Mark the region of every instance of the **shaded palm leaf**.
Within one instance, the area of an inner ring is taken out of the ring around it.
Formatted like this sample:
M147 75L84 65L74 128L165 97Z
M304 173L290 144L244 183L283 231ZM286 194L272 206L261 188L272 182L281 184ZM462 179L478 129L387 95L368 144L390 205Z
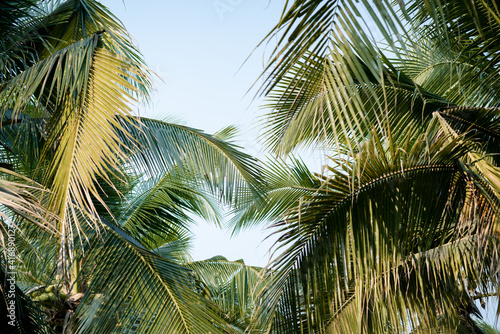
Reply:
M135 333L165 332L170 333L220 333L224 322L219 318L208 303L204 301L195 291L194 281L188 269L148 251L137 243L131 243L122 237L124 232L117 233L118 227L108 228L101 243L98 236L94 241L98 242L87 252L85 261L90 264L83 268L84 272L89 270L90 285L77 311L77 317L82 317L80 322L75 325L78 333L113 333L132 328Z
M455 160L464 155L464 148L458 145L460 141L441 136L435 121L429 131L415 140L408 140L407 146L399 148L389 141L382 143L374 135L352 162L339 161L341 169L329 169L333 176L325 178L323 186L294 212L286 214L285 219L276 225L281 236L277 243L279 247L289 247L273 264L277 272L273 285L262 297L259 320L274 318L273 332L281 333L322 331L345 332L376 332L408 330L417 324L436 327L440 311L450 315L449 325L453 326L464 299L459 295L460 287L466 284L461 268L472 274L482 271L465 259L477 254L495 254L491 251L475 252L474 248L454 248L453 255L440 257L425 255L424 250L439 249L444 245L467 237L495 222L495 207L481 195L482 189L461 178ZM485 275L494 281L498 280L497 262L492 261ZM487 280L476 280L483 290L489 288ZM475 207L469 205L478 199ZM493 249L499 249L494 242Z
M0 308L0 320L3 326L2 330L9 333L22 334L26 333L45 334L54 333L44 320L44 315L36 304L34 304L31 300L16 284L17 279L16 275L11 273L16 273L16 269L11 268L6 272L6 258L2 256L0 271L0 282L2 282L0 293L1 297Z
M185 265L193 270L202 284L200 287L201 293L216 304L225 320L239 333L243 333L250 324L251 315L253 312L259 292L263 290L266 285L266 274L264 269L245 265L244 260L234 261L230 261L221 256L217 256L206 260L188 263Z

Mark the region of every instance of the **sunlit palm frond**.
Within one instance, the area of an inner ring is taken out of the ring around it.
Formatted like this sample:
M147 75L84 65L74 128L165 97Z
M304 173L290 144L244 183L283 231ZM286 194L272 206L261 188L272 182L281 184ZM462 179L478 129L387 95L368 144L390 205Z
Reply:
M87 221L98 228L98 221L94 219L97 212L91 198L95 198L100 204L104 205L96 186L98 178L111 183L107 173L118 170L115 166L120 165L120 156L124 158L116 129L119 124L117 120L117 115L128 116L129 108L128 104L133 97L129 94L136 89L130 85L127 74L130 67L128 62L103 48L98 34L76 42L52 55L10 80L1 93L4 104L19 112L26 106L23 101L29 101L35 96L42 103L47 102L50 111L46 112L43 133L43 147L37 169L41 175L35 176L51 190L51 203L46 207L62 219L58 229L63 240L61 254L63 258L71 258L71 245L68 249L65 241L73 239L65 235L72 230L71 222L76 223L81 232L79 220L69 216L76 214L73 206L86 207ZM50 76L51 82L46 81ZM23 129L31 131L29 127ZM16 142L21 145L25 143Z
M472 108L453 108L436 114L438 120L444 133L455 139L464 134L473 138L473 140L465 141L463 145L468 145L470 150L467 154L461 161L468 170L474 182L483 189L483 193L494 206L500 201L500 169L497 165L499 148L498 145L498 131L496 127L498 110L496 109Z
M179 125L146 118L142 118L131 122L127 127L128 121L125 121L126 133L131 133L130 137L125 135L121 139L124 146L132 149L131 160L137 170L145 173L149 177L156 177L174 172L177 167L181 173L190 173L211 192L217 195L224 203L236 205L240 201L259 195L261 186L259 167L256 160L250 156L240 151L238 147L195 129Z
M482 289L498 289L498 240L494 233L498 228L500 174L497 166L498 154L496 110L484 108L498 105L498 8L492 1L428 1L422 2L297 0L288 2L280 21L267 38L277 37L277 45L271 54L261 91L268 99L268 142L276 153L286 154L299 144L323 144L337 154L335 165L313 195L307 196L295 211L288 211L276 226L281 236L277 247L289 247L275 263L277 275L273 285L264 296L259 321L275 317L271 332L407 332L412 330L439 331L475 330L471 318L471 294L463 287L476 283Z
M324 57L334 49L339 52L339 56L344 55L353 68L360 68L356 60L358 56L362 59L376 59L377 50L370 44L373 39L385 39L394 47L398 44L393 33L404 28L403 24L397 18L398 13L393 9L391 1L365 1L357 2L349 0L337 1L305 0L297 0L295 1L287 1L281 18L278 24L271 30L266 39L277 37L277 45L271 53L267 68L270 80L264 85L265 92L271 88L304 57L308 63L309 59L306 55ZM369 71L377 77L380 73L380 64L375 61L368 64ZM358 52L349 55L350 43ZM379 13L384 13L384 21L380 20Z
M412 127L417 131L423 131L432 117L432 112L453 104L432 91L422 87L405 74L404 68L395 67L392 61L379 54L368 59L362 59L356 56L359 52L351 46L350 54L352 59L343 56L343 52L332 51L323 57L315 56L302 59L285 74L266 95L265 107L271 110L265 115L267 122L265 136L268 144L273 151L280 154L286 154L301 144L321 144L332 149L336 148L339 155L344 147L354 152L360 148L355 144L363 141L375 127L382 134L387 135L385 125L388 121L391 126L393 139L400 135L398 131ZM379 62L379 73L373 74L368 65L373 62Z
M144 244L150 245L149 249L159 247L165 243L176 240L176 235L182 236L189 232L188 224L193 222L189 214L195 214L204 219L219 223L222 217L219 206L211 195L206 193L204 189L200 189L200 184L194 175L187 174L178 168L172 168L172 170L152 177L148 180L142 179L129 195L124 198L120 213L116 217L117 222L122 228Z
M36 29L40 22L39 21L40 10L37 6L38 1L26 0L21 0L17 1L3 1L0 5L0 30L3 34L2 39L2 43L0 43L0 83L18 74L38 60L38 56L33 49L33 44L35 41L40 42L42 38L37 34Z
M72 223L77 224L77 232L82 233L81 220L77 213L87 212L87 222L98 228L97 211L93 200L105 207L96 184L102 180L112 185L109 174L120 170L119 166L124 157L117 132L119 125L116 117L130 117L130 103L148 92L148 73L141 63L139 55L122 25L99 3L90 1L66 1L49 13L37 12L40 21L38 27L30 26L41 39L28 42L35 59L3 82L0 93L3 115L12 109L10 124L31 122L35 119L42 119L36 132L40 133L37 143L44 146L33 156L38 160L33 177L50 189L51 201L47 208L60 217L59 232L62 239L61 254L63 264L72 258L72 245L67 244L73 230ZM25 144L18 139L24 137L18 132L12 144L21 146ZM27 131L26 136L32 135L32 129L20 125L17 130ZM24 118L25 114L31 115L32 119ZM18 147L14 147L13 151L23 151ZM65 264L59 272L65 272Z
M44 49L42 55L50 54L55 50L61 49L74 42L80 40L97 33L107 32L103 39L106 49L112 53L119 54L132 61L131 65L139 69L144 65L144 61L139 52L132 42L132 39L121 21L102 4L94 0L66 0L68 1L55 2L55 6L50 6L45 9L43 5L39 6L46 11L43 14L43 21L39 24L40 34L50 46L44 45ZM136 83L140 84L138 88L144 92L148 90L150 85L146 77L136 78Z

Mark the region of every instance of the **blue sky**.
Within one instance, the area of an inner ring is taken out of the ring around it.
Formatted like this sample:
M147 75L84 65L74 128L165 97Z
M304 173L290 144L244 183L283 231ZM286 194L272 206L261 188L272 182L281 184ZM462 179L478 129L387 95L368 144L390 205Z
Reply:
M151 106L137 108L137 112L144 116L162 119L172 117L183 124L212 133L229 125L236 125L240 129L239 144L250 154L263 157L261 148L256 139L258 132L256 119L259 114L259 101L254 99L256 89L246 94L262 71L265 47L259 48L248 58L258 44L278 20L284 5L284 0L206 0L184 1L116 1L108 0L103 2L125 25L143 54L149 67L160 77L153 79L157 90L153 93ZM218 255L222 255L232 260L243 258L247 264L263 266L268 263L268 251L272 244L271 240L263 241L267 233L257 228L245 231L235 238L230 238L230 232L220 230L210 224L200 221L193 230L196 236L193 242L192 256L196 261Z

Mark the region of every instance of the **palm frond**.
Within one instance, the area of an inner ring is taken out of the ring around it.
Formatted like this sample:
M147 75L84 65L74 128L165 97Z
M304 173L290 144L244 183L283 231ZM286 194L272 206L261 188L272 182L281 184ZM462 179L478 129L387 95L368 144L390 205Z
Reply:
M124 120L122 126L126 127L126 133L131 133L130 137L125 135L120 138L123 146L133 148L130 153L132 162L139 172L146 173L147 177L156 177L172 173L177 168L182 173L187 172L203 182L209 191L217 195L224 203L237 205L240 200L244 200L252 196L259 196L261 189L260 171L256 160L250 156L240 151L238 147L195 129L179 125L146 118L129 121Z
M131 243L121 235L126 235L124 231L117 233L118 227L108 228L106 234L94 239L97 243L85 254L85 260L89 265L82 269L86 273L88 269L90 285L77 311L77 317L81 317L82 321L74 325L77 333L113 333L132 328L135 333L163 332L168 333L222 333L221 327L224 323L213 310L211 305L197 294L194 280L189 269L154 254L136 243Z
M484 334L496 334L500 333L500 331L492 326L483 321L479 321L477 325L479 325L478 326Z
M354 151L359 150L356 143L364 140L375 127L381 134L386 135L386 124L390 123L394 140L398 137L397 130L412 127L418 132L423 131L432 117L432 112L453 104L435 93L422 87L405 74L404 68L397 68L390 60L379 54L367 59L362 59L356 56L359 52L351 46L349 52L354 60L347 58L343 52L333 51L322 57L312 56L302 59L285 74L279 80L267 94L265 107L271 109L265 117L267 121L265 135L268 144L275 153L286 154L299 145L320 143L331 149L336 148L339 155L344 148ZM379 62L379 74L372 73L368 65L373 62Z
M137 97L147 93L149 84L147 72L141 63L139 55L122 25L99 3L90 1L65 1L50 13L38 13L41 21L38 27L32 27L41 39L29 42L35 60L2 82L0 97L3 113L13 109L11 118L15 123L33 120L22 117L26 114L36 119L42 118L42 139L37 141L44 146L39 152L35 178L51 190L51 203L46 207L61 218L58 229L63 240L61 256L71 258L71 246L65 243L73 237L65 235L73 230L69 222L76 222L74 206L88 208L87 222L98 228L98 221L94 218L97 213L92 198L105 205L95 185L100 178L111 184L108 174L119 170L120 158L124 158L116 128L119 124L117 117L130 117L130 105ZM25 145L17 140L22 137L18 133L15 145ZM20 126L16 130L33 130Z
M129 196L125 197L120 213L116 218L118 224L126 231L145 244L150 244L152 248L157 248L166 242L170 242L176 239L176 235L185 235L189 230L188 224L193 222L189 214L195 214L205 219L219 223L222 217L218 204L203 189L199 189L199 182L191 175L187 175L177 168L173 168L173 170L141 182L136 186Z
M41 185L33 180L12 171L0 167L0 204L11 212L35 225L43 231L47 232L52 235L57 235L57 226L58 220L47 208L49 201L50 193ZM17 227L11 215L4 210L0 210L0 217L4 220L8 221L11 226Z
M206 260L193 262L185 264L188 268L192 269L202 284L200 288L205 296L216 304L225 320L237 330L242 333L249 327L252 313L256 304L259 292L263 290L267 283L266 281L267 275L264 269L245 265L244 260L234 261L230 261L221 256L217 256Z
M424 30L416 30L413 40L417 42L409 45L405 50L401 50L400 57L391 59L391 63L399 70L407 75L416 85L445 99L456 105L475 107L481 106L486 107L499 105L499 98L497 88L499 84L496 71L492 69L485 71L477 66L477 61L471 58L461 50L455 50L436 45L435 40L431 40Z
M416 1L403 5L407 13L406 17L413 26L419 26L433 40L436 45L455 50L467 55L476 68L485 73L492 70L498 74L499 52L499 42L498 33L500 26L500 10L495 1L469 1L471 2L431 0L424 3Z
M290 163L280 159L275 160L271 159L263 165L263 178L265 186L265 191L262 198L255 198L240 207L233 210L231 220L226 224L236 233L243 229L254 226L263 222L268 223L280 218L281 214L285 213L289 210L297 206L305 196L313 194L319 185L319 179L311 172L300 158L290 157Z
M447 326L455 326L459 311L468 298L462 291L467 281L464 275L485 272L476 267L479 254L495 254L490 251L471 251L467 246L462 252L458 246L448 255L441 250L443 246L467 238L482 229L488 230L496 222L495 213L499 208L484 198L483 191L465 178L457 162L466 152L459 139L441 135L438 124L435 120L428 132L400 147L388 140L382 143L375 134L366 143L363 150L350 162L342 161L343 170L330 168L331 177L325 176L322 186L297 209L288 213L283 220L275 225L281 236L277 243L278 249L287 248L272 267L277 271L272 285L263 295L257 319L274 321L271 331L278 333L325 331L342 332L361 332L408 331L416 326L437 327L439 314L448 314ZM492 261L485 277L498 282L497 262ZM489 287L488 279L476 280L483 290ZM430 256L424 252L437 249L442 257ZM487 244L475 242L474 246ZM499 249L494 241L493 249Z
M16 267L8 266L6 257L2 255L0 263L0 278L1 286L0 293L1 297L0 306L0 320L3 327L3 331L10 333L20 334L24 333L45 334L49 334L54 333L44 320L44 315L36 304L32 302L30 298L25 294L17 284L17 272Z

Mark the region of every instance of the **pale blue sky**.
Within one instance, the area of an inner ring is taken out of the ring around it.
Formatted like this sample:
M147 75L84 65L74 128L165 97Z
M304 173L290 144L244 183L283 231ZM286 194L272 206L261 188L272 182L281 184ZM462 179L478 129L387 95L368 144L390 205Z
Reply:
M108 0L103 2L125 25L143 54L149 67L163 80L155 79L156 92L152 96L152 104L149 108L139 107L138 112L143 116L159 118L174 117L186 125L212 133L228 125L236 125L240 128L239 144L251 155L262 156L261 148L256 139L258 132L255 120L259 112L259 100L252 101L256 91L246 94L261 72L265 47L260 48L244 63L260 41L278 20L284 5L284 0L205 0L183 1L124 1ZM222 255L232 260L243 258L247 264L263 266L267 264L268 258L267 252L272 244L271 240L261 243L266 235L258 228L242 232L237 238L230 238L230 232L220 230L209 224L201 222L193 229L196 237L193 243L192 255L196 261L218 255Z
M237 125L240 129L240 144L250 154L262 157L261 147L256 140L258 133L256 118L260 115L258 98L252 102L256 89L246 94L263 69L265 47L258 48L243 66L245 60L278 20L284 5L285 0L205 0L171 1L103 0L104 4L123 22L143 54L149 67L163 80L155 79L156 90L153 94L151 107L140 107L137 111L143 116L159 118L174 117L186 125L212 133L228 125ZM201 260L220 254L231 260L243 258L247 264L263 266L267 264L268 257L267 252L272 244L272 240L263 241L267 233L257 229L245 231L236 238L230 238L229 232L219 230L210 224L202 222L193 229L196 237L193 243L192 255L195 260ZM493 306L486 318L490 324L494 321ZM306 160L319 160L307 156Z

